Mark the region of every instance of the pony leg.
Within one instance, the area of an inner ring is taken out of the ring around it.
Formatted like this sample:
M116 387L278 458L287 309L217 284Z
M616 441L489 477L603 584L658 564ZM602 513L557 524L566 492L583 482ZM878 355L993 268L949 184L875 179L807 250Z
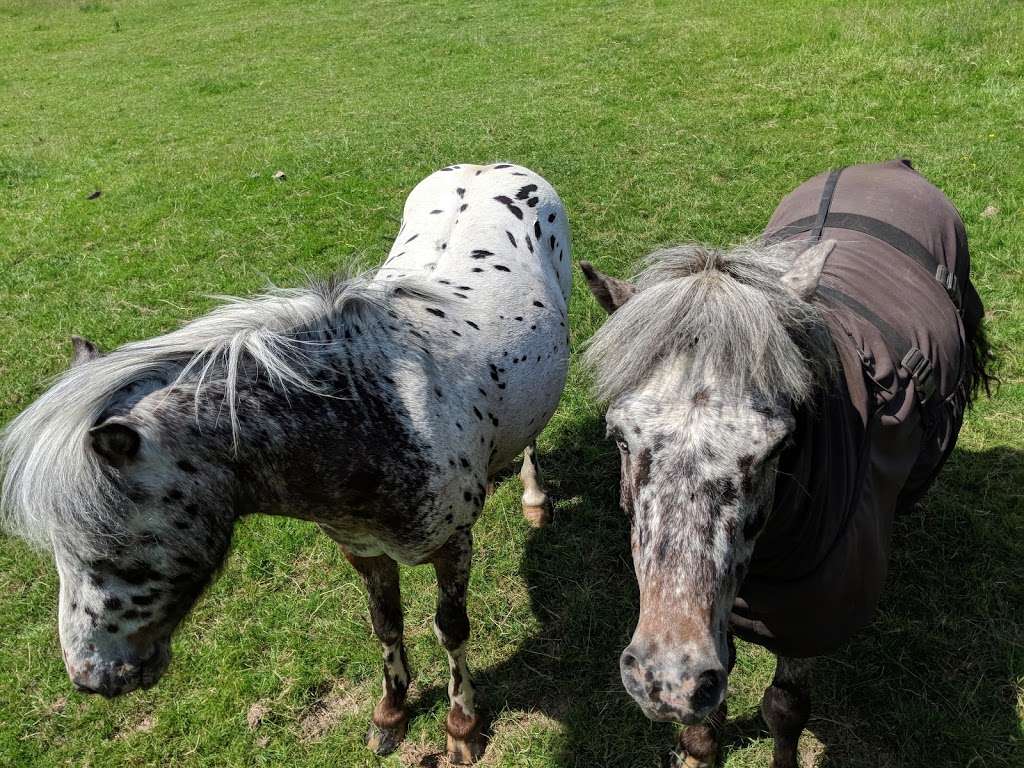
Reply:
M431 558L438 581L439 595L434 622L435 635L447 652L450 670L449 694L450 708L446 723L448 756L451 763L461 765L473 763L482 755L485 742L482 732L482 719L476 708L475 693L466 658L466 645L470 632L466 606L466 597L472 557L472 534L468 531L454 534Z
M401 604L398 564L387 556L362 558L345 551L345 556L361 576L368 593L370 614L375 634L383 646L384 670L383 695L374 710L371 723L366 736L366 744L376 755L383 756L394 751L405 737L410 716L404 705L411 678L403 640L403 618Z
M674 764L675 768L711 768L715 765L718 755L719 743L727 717L727 707L724 700L717 710L702 723L684 728L680 733L677 751ZM729 652L727 673L731 674L736 658L736 650L733 636L731 632L727 636Z
M771 686L766 689L761 704L762 714L774 739L772 768L798 768L797 754L799 737L809 718L810 710L810 681L813 662L809 660L777 656L776 670Z
M551 505L543 486L540 469L536 456L536 445L534 441L524 450L522 467L519 475L524 488L522 499L522 507L524 516L533 527L542 527L550 522L552 518Z

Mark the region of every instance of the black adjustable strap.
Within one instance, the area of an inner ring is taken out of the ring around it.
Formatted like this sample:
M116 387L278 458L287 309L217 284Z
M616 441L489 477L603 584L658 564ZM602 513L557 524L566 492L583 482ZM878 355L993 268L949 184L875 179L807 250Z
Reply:
M872 217L848 213L831 213L830 208L842 168L831 170L825 182L816 216L803 218L781 228L765 237L765 242L774 243L806 232L809 236L807 244L819 242L824 228L848 229L862 232L885 242L916 261L943 284L958 310L961 304L956 278L924 246L903 230ZM903 335L861 302L841 291L820 284L817 291L820 295L846 306L877 328L891 351L915 382L915 390L922 405L933 395L937 385L933 373L933 367L921 350L909 342Z
M930 251L912 236L899 228L873 217L850 213L827 213L823 221L819 221L821 210L818 215L802 218L772 233L767 239L773 243L809 231L812 242L821 239L821 228L846 229L863 233L885 242L914 260L938 281L944 287L958 309L962 305L958 282L955 275L949 272L945 264L939 262Z
M814 219L810 234L812 243L820 241L823 230L825 226L834 193L838 180L843 168L839 168L831 170L826 180L819 203L818 213Z
M915 390L922 405L928 401L936 389L936 384L931 363L919 348L910 343L903 335L873 311L856 299L839 290L819 284L818 293L833 302L844 305L865 319L879 331L895 358L900 360L900 365L908 372L915 382Z

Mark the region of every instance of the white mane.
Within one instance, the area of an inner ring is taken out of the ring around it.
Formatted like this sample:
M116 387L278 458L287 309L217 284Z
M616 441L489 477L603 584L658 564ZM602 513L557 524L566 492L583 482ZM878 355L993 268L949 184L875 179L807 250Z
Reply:
M58 377L53 386L8 425L0 437L0 471L4 472L0 494L0 525L38 546L49 547L56 529L98 532L116 529L111 511L115 501L123 502L88 443L87 434L120 391L133 384L157 377L172 382L171 389L185 382L194 383L197 403L209 383L223 383L233 434L237 436L236 394L243 362L254 366L278 387L318 391L309 377L312 352L327 331L339 331L384 308L395 295L446 302L426 280L411 277L383 282L361 277L349 280L332 279L296 289L276 289L254 298L224 298L224 304L172 333L132 343L70 369Z
M721 381L739 392L748 387L770 398L783 396L798 404L809 399L815 387L833 376L835 361L831 340L819 305L798 299L785 289L780 279L791 264L795 253L791 244L769 245L753 243L722 250L700 245L677 246L650 254L637 281L638 292L622 307L615 311L589 341L584 360L594 373L597 394L602 401L611 401L644 383L660 362L690 351L711 364Z

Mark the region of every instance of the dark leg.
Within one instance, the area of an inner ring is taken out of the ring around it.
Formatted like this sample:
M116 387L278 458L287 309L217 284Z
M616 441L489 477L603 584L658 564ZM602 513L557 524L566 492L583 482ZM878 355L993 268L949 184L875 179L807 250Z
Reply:
M765 691L761 705L762 714L774 739L774 747L772 768L798 768L798 744L800 735L810 716L810 686L813 661L808 659L797 659L779 656L772 685Z
M715 765L718 756L719 742L727 716L727 707L724 700L719 708L701 724L687 727L680 733L675 765L679 768L710 768ZM731 673L735 663L736 651L733 636L730 632L728 636L729 658L726 672Z
M450 708L446 724L448 757L453 764L467 764L475 762L483 753L484 739L481 733L482 720L476 708L474 697L475 693L466 659L466 645L469 635L469 624L466 607L466 596L472 558L472 537L470 531L455 533L431 558L438 579L439 595L434 624L435 634L447 652L451 674L449 686Z
M409 718L405 705L406 696L411 679L403 641L403 627L398 564L387 556L360 558L345 551L346 557L362 578L368 593L370 614L374 632L383 646L384 666L384 693L374 710L366 739L367 746L379 756L392 753L405 737Z

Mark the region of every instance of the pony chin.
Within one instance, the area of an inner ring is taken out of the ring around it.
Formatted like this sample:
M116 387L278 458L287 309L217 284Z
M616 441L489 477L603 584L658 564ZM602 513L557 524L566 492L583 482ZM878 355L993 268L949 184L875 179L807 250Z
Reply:
M130 652L108 656L89 649L97 646L90 644L85 646L84 654L80 648L70 652L66 649L62 653L69 678L79 692L100 694L106 698L111 698L128 693L139 688L148 689L159 681L169 665L171 656L169 638L155 642L149 655L140 657Z

